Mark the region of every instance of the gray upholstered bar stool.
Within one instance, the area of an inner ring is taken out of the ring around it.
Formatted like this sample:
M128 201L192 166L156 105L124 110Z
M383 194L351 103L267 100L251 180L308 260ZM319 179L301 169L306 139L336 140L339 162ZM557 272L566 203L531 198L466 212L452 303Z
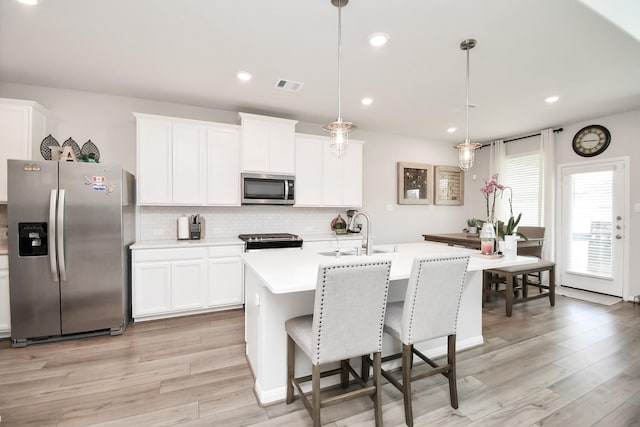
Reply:
M456 331L459 307L470 256L456 256L452 257L414 259L404 302L388 303L384 331L402 343L402 352L384 357L383 362L402 357L402 383L383 369L381 374L403 394L405 411L405 421L408 426L413 426L413 416L411 398L411 382L422 378L440 373L448 378L451 404L454 409L458 407L455 358L456 348ZM414 347L416 343L447 336L447 365L438 365ZM412 376L413 354L418 356L433 368L416 374Z
M328 264L319 267L313 314L289 319L285 324L288 337L287 348L287 404L294 400L294 386L312 418L314 426L320 426L320 408L349 399L366 395L373 396L376 426L382 426L381 393L381 358L383 331L391 264L390 260L363 261L346 264ZM320 377L340 374L342 387L347 388L349 381L349 372L362 388L320 400ZM351 367L349 358L368 356L373 353L373 385L369 386ZM312 361L312 375L295 378L295 350L298 346ZM320 365L341 361L341 367L321 373ZM303 392L300 383L312 381L311 402Z

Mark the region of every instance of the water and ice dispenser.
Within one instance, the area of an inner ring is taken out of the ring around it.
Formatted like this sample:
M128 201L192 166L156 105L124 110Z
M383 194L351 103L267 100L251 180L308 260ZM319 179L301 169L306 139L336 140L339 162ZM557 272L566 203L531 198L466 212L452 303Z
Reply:
M19 256L23 257L44 256L48 255L48 243L47 222L42 222L36 223L30 222L28 223L18 223L19 245Z

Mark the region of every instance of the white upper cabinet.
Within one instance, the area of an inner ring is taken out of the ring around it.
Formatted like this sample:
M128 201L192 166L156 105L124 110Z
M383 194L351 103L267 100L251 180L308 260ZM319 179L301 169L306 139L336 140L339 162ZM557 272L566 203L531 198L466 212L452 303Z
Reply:
M236 125L215 124L207 127L207 205L240 206L240 127Z
M45 136L46 128L46 110L35 102L0 98L0 202L7 202L7 159L22 159L27 160L42 159L39 153L35 156L31 154L38 151L40 143Z
M329 138L315 135L296 134L296 206L358 207L362 206L363 141L351 140L346 154L339 158L332 153L329 144Z
M206 176L205 138L207 129L201 125L186 124L176 123L172 127L172 200L174 204L185 205L201 205L204 201L206 180L202 178Z
M133 113L137 120L137 169L138 205L172 205L189 206L212 205L239 205L240 148L239 139L239 126L145 114Z
M242 172L256 172L280 174L295 174L295 126L297 121L244 113L239 113L241 118Z
M312 206L323 206L323 146L327 144L327 138L314 135L296 134L296 157L295 206L299 207Z
M133 113L137 120L137 162L136 175L138 204L145 205L156 205L173 204L173 120L164 117Z

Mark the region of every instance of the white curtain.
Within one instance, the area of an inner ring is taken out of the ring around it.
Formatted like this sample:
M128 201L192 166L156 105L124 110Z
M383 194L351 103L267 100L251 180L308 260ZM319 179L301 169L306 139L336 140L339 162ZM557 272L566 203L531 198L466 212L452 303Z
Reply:
M506 150L504 140L497 140L490 143L490 159L489 163L490 167L489 172L491 175L485 178L490 179L492 174L498 174L498 183L504 184L506 176L505 175L505 168ZM508 211L505 208L506 199L499 199L496 201L495 218L499 220L507 220Z
M543 215L543 225L545 228L545 232L542 256L543 259L553 261L555 260L555 202L555 172L556 168L555 159L555 135L552 128L541 131L540 146L540 150L542 157L542 193Z

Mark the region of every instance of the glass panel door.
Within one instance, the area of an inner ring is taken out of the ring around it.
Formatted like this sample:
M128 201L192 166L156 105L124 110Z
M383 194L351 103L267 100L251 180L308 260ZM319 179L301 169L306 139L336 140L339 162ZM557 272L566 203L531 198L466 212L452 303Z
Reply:
M624 162L606 162L562 168L562 202L561 206L562 218L562 262L561 285L617 296L622 296L623 282L624 221L623 214L625 193L624 188Z

